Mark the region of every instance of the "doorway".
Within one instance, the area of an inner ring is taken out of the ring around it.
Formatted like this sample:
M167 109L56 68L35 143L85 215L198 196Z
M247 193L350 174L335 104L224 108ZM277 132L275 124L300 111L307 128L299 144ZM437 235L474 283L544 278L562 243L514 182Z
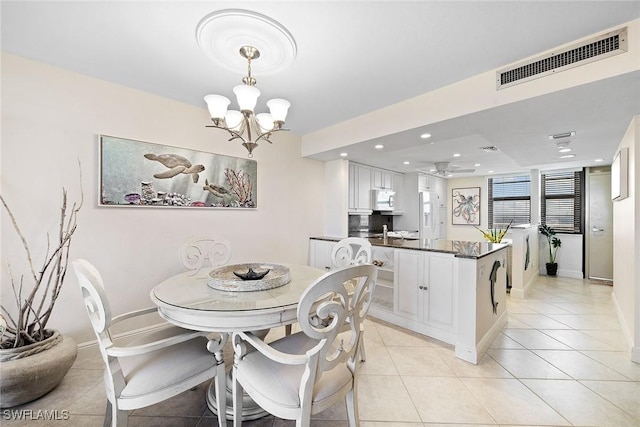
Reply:
M596 168L588 168L587 174L586 227L585 233L586 239L586 277L590 279L613 281L613 204L611 200L611 171L609 166Z

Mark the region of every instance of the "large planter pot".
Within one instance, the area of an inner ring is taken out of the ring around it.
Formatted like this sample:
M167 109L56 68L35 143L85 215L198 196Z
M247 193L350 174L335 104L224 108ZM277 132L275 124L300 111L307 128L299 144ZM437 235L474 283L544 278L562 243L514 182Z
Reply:
M556 276L558 267L558 264L556 263L546 263L546 271L548 276Z
M76 359L77 353L77 343L69 337L64 337L54 330L50 337L40 342L18 348L6 349L0 349L0 408L6 408L16 406L37 399L55 388L62 380Z

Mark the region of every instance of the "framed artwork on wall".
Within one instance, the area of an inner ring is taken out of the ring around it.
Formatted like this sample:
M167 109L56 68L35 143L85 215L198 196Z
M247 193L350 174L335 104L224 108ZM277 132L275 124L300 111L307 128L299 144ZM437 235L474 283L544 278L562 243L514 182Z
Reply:
M628 197L628 147L623 147L615 154L611 167L611 195L612 201L619 201Z
M467 188L452 188L452 225L465 225L480 226L480 187L471 187Z
M99 206L171 207L194 208L257 208L257 164L255 160L246 159L139 141L104 135L100 135L99 149Z

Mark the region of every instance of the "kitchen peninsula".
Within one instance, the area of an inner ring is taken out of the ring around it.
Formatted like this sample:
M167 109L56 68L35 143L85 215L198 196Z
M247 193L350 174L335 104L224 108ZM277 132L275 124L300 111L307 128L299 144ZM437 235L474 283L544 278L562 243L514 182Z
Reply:
M368 315L454 345L456 357L476 364L507 321L506 302L506 278L507 244L445 240L409 240L398 238L368 238L373 247L373 259L379 266L379 275L372 305ZM312 237L310 241L309 264L319 268L329 269L333 245L341 239L333 237Z

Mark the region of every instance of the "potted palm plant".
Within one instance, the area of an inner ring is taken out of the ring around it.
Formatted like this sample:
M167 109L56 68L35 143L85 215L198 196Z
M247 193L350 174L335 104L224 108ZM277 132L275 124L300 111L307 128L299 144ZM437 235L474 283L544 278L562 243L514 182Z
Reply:
M55 304L59 296L66 275L71 241L76 229L77 215L82 205L82 189L80 201L67 206L67 191L63 187L59 226L54 239L47 235L44 258L37 269L29 245L4 197L0 195L0 201L22 244L29 271L25 274L14 274L10 264L6 263L13 296L6 296L0 305L0 407L5 408L22 404L38 398L47 393L58 385L71 367L77 355L77 345L73 339L63 335L47 326ZM16 306L12 308L6 304L11 302Z
M558 265L556 262L557 251L561 246L561 241L556 235L556 231L552 228L544 223L539 226L539 232L546 237L547 241L548 248L549 254L549 262L546 263L546 267L547 275L552 276L556 276L557 272Z

